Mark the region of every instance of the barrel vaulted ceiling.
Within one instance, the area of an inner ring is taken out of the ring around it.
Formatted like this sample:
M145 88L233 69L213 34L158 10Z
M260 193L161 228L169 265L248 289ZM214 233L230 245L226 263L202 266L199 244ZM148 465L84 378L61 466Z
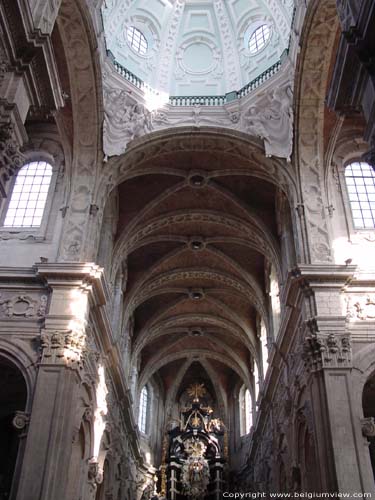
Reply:
M241 88L279 60L288 45L293 13L294 0L106 0L102 10L107 48L119 63L157 90L173 95L221 95ZM264 48L255 54L249 50L249 41L251 36L260 25L267 25L270 30L270 36ZM144 35L147 43L147 49L144 54L140 54L130 46L126 31L133 26Z
M133 361L139 366L140 387L155 375L160 378L167 394L177 380L182 380L190 365L198 362L224 395L229 395L236 384L250 384L254 360L260 361L259 323L261 318L269 331L269 301L267 279L271 265L280 273L280 229L277 215L281 213L280 200L286 198L291 185L288 179L288 166L279 160L263 157L260 141L201 131L193 134L189 129L176 134L150 136L146 144L141 141L129 148L125 155L112 160L114 168L122 172L118 188L114 193L118 212L117 234L115 238L113 280L118 270L126 268L127 282L124 297L124 318L129 318L129 324L125 329L131 337Z

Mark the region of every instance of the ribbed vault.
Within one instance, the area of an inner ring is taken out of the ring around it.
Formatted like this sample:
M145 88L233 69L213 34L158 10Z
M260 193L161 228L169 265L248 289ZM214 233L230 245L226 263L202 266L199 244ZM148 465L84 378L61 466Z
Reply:
M254 393L253 363L261 365L260 326L261 321L271 337L272 329L269 289L269 277L272 269L281 284L283 277L283 256L286 236L283 232L281 206L287 207L294 192L293 173L290 165L278 160L266 158L257 140L202 129L175 133L153 134L146 140L136 142L123 157L111 160L118 184L111 196L116 199L117 219L111 281L115 281L118 271L125 268L127 277L123 303L124 332L131 336L131 365L139 367L138 382L139 389L155 375L162 381L168 404L175 400L180 384L190 366L201 366L214 385L223 408L233 387L244 384Z

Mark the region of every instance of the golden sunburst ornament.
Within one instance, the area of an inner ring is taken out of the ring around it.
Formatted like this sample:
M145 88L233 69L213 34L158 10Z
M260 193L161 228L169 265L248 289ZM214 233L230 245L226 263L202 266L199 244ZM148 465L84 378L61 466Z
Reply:
M200 397L202 397L206 394L206 390L203 383L199 384L200 383L195 383L190 386L187 390L189 396L192 397L194 402L198 402Z

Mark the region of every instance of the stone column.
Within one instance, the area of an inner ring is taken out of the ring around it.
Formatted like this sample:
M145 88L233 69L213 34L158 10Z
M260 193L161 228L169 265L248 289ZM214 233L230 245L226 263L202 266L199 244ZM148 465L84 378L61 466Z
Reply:
M45 278L52 291L49 310L40 339L41 358L36 383L28 435L20 478L17 500L73 500L66 498L66 492L73 437L75 430L75 419L79 393L89 354L93 349L86 322L89 308L90 283L98 270L94 265L62 265L46 264L38 269L38 274Z
M360 427L355 414L355 399L352 390L352 354L351 339L346 322L346 310L343 303L343 292L345 284L353 269L345 270L344 266L336 266L331 269L330 275L323 273L323 268L314 276L310 274L308 287L310 294L309 303L311 308L309 316L306 322L308 329L303 345L306 368L310 374L310 388L311 408L315 431L315 443L317 447L317 459L320 469L322 492L335 490L344 493L374 492L374 486L369 484L366 472L360 459L363 443Z

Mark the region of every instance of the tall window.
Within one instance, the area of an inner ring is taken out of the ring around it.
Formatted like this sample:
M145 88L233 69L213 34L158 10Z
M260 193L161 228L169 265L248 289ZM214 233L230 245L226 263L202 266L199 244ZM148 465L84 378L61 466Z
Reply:
M250 433L252 422L253 415L252 412L252 400L251 395L249 391L246 386L242 386L239 392L239 399L240 421L240 430L241 436L243 436Z
M52 166L43 161L29 163L20 169L17 175L6 214L3 225L5 227L39 227L41 224L52 176Z
M149 404L149 392L147 386L143 386L140 396L139 406L138 425L140 431L145 434L146 433L147 425L147 416Z
M347 166L345 170L345 177L351 208L353 217L354 227L358 229L375 229L375 171L369 164L362 162L356 162Z
M247 435L250 431L252 424L252 410L251 397L250 393L248 389L246 389L245 394L245 430Z

